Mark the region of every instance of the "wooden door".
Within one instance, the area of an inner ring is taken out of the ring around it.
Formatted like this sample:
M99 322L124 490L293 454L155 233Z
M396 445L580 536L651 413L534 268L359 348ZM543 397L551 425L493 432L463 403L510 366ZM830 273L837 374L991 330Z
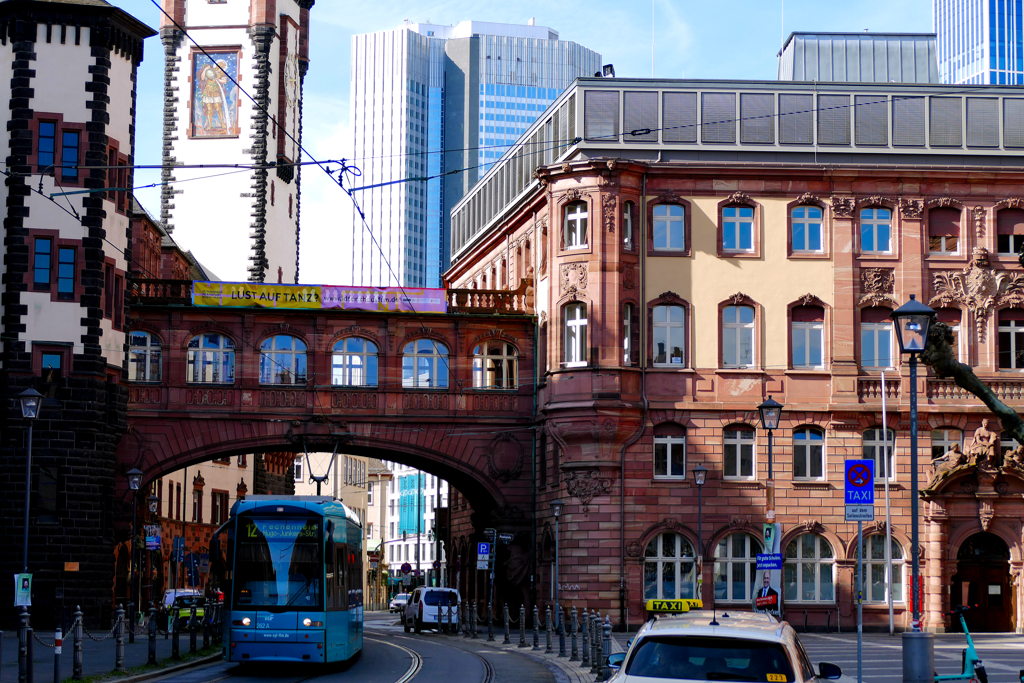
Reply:
M966 613L965 617L968 629L972 632L1005 632L1011 630L1010 589L1008 563L999 561L977 562L959 561L957 574L953 578L953 593L951 597L951 605L967 604L978 606ZM960 631L959 619L952 623L953 630Z

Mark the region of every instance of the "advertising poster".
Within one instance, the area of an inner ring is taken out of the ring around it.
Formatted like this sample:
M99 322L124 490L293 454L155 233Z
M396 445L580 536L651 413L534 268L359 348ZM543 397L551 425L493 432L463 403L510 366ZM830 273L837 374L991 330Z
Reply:
M446 313L446 294L444 289L424 289L385 287L322 286L323 308L337 308L351 310L392 311L400 311L422 313Z
M208 282L198 281L193 283L192 302L194 306L229 308L318 309L331 309L385 312L447 313L446 289L422 289L391 287L373 287L267 284L247 282Z
M777 618L781 618L782 608L782 558L780 545L781 525L777 524L764 524L763 528L764 546L764 552L756 555L756 573L754 587L753 607L755 612L771 614Z
M31 607L31 594L32 574L15 574L15 607Z

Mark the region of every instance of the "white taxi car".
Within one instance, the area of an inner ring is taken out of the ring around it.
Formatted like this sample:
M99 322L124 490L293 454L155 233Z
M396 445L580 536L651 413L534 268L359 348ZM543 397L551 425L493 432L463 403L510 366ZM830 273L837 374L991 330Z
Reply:
M816 683L826 679L837 679L843 674L837 665L822 662L814 669L796 633L789 623L764 614L719 610L694 609L680 614L654 617L639 629L624 656L611 663L620 665L610 681L617 683L655 683L659 681L724 681L740 683Z

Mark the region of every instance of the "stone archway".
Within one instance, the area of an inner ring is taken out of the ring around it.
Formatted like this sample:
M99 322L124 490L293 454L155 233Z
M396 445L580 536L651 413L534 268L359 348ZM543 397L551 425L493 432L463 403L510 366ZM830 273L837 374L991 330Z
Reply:
M1015 625L1014 600L1012 594L1009 568L1010 550L1005 541L995 534L987 532L981 532L968 537L961 545L957 553L955 573L952 578L950 603L953 608L959 605L971 605L972 609L964 615L968 629L972 632L1001 632L1012 631ZM961 631L958 619L951 624L952 630Z

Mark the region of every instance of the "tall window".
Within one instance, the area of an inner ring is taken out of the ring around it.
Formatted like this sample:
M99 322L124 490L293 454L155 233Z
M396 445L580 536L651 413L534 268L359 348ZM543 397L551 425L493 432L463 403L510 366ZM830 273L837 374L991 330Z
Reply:
M723 208L722 247L726 251L750 252L754 250L753 241L753 208L744 206L728 206Z
M820 479L824 477L824 432L818 428L805 427L794 430L793 435L793 477L801 479Z
M958 446L962 446L962 432L957 429L940 429L931 431L932 446L931 451L932 459L940 457L950 450L954 445Z
M129 336L129 381L146 382L156 382L161 380L161 347L159 338L147 332L141 331L130 331Z
M671 305L653 307L653 361L655 365L660 365L681 367L685 365L684 346L684 332L685 310L682 306Z
M57 287L58 299L69 300L74 299L76 264L76 249L73 247L59 247L58 252Z
M724 476L734 478L754 478L754 460L755 430L742 426L735 426L724 430L723 434L724 448Z
M574 202L565 207L565 222L564 239L565 249L571 249L585 247L587 243L587 225L588 219L587 204L584 202Z
M332 361L332 384L347 386L376 386L378 382L378 348L373 342L357 337L351 337L337 341L333 348Z
M891 313L890 309L876 308L869 308L861 311L861 366L865 368L895 368L892 343L893 324L889 317Z
M474 388L495 389L516 389L518 373L517 366L517 349L509 342L490 341L474 347L473 370L473 384Z
M999 311L998 334L998 360L1000 369L1024 369L1024 311L1016 309L1005 309Z
M211 518L210 522L215 525L221 524L227 521L229 508L229 496L227 492L217 491L213 491L211 495Z
M37 168L39 172L47 172L54 164L56 148L56 123L52 121L40 121L39 126L39 136L37 152Z
M888 584L887 579L891 579L894 602L903 602L903 565L904 567L902 548L894 539L891 543L890 550L890 577L886 577L885 548L885 534L874 534L864 539L864 546L861 551L864 559L864 567L862 591L867 602L887 602L886 588Z
M686 457L685 428L679 425L671 424L666 424L655 427L654 448L654 478L686 478Z
M640 326L639 322L636 318L636 308L634 304L630 303L625 303L623 309L623 361L624 365L636 365L639 361L639 338Z
M881 480L887 476L891 481L894 477L893 460L893 453L895 441L895 431L887 429L887 436L880 427L864 431L862 446L863 458L874 461L874 476L876 480ZM887 450L885 447L884 436L887 440ZM887 455L883 460L883 452Z
M189 341L187 349L187 381L201 383L225 383L234 382L234 362L235 358L233 341L229 337L213 333L197 335Z
M799 306L793 308L791 313L792 367L796 369L819 369L823 367L824 310L817 306Z
M755 559L757 554L761 552L761 543L751 535L742 532L732 534L720 540L715 549L714 582L715 601L749 602L752 598L752 590L755 586Z
M936 310L936 320L942 322L948 326L953 336L953 342L951 346L958 358L962 362L966 362L966 354L965 349L961 346L960 323L961 325L962 314L959 309L951 308L941 308Z
M673 532L663 532L649 542L644 552L644 599L681 599L694 598L696 594L695 554L693 545L686 537Z
M653 209L653 249L658 250L685 250L684 213L685 209L682 205L674 204L658 204Z
M957 209L944 207L931 209L928 213L928 249L930 254L939 255L953 255L959 253L960 218L962 213Z
M861 210L860 215L861 241L861 252L866 253L891 253L891 212L888 208L874 207Z
M999 255L1013 255L1019 253L1024 246L1024 209L1005 208L997 212L997 251Z
M564 327L565 364L571 366L582 366L587 364L587 312L585 303L568 304L563 310L565 318Z
M33 284L40 287L49 288L52 278L53 256L53 240L49 238L36 237L34 243Z
M260 347L260 384L305 384L307 380L307 366L306 345L301 339L287 335L276 335L263 340Z
M632 250L634 246L633 217L633 213L635 209L634 203L628 201L623 203L623 247L628 250Z
M61 160L61 178L64 180L77 180L79 173L78 165L79 163L79 133L76 131L62 131Z
M805 205L793 208L791 213L792 249L794 253L821 253L823 249L822 226L822 208Z
M825 537L815 534L804 534L792 540L785 549L783 571L784 599L788 601L805 602L835 602L834 559L833 549Z
M754 346L754 322L755 316L754 309L749 306L728 306L723 309L723 321L722 350L723 366L727 368L740 368L753 366L754 362L753 354Z
M445 345L429 339L420 339L406 345L403 351L403 387L428 388L446 388L448 384L448 351Z

